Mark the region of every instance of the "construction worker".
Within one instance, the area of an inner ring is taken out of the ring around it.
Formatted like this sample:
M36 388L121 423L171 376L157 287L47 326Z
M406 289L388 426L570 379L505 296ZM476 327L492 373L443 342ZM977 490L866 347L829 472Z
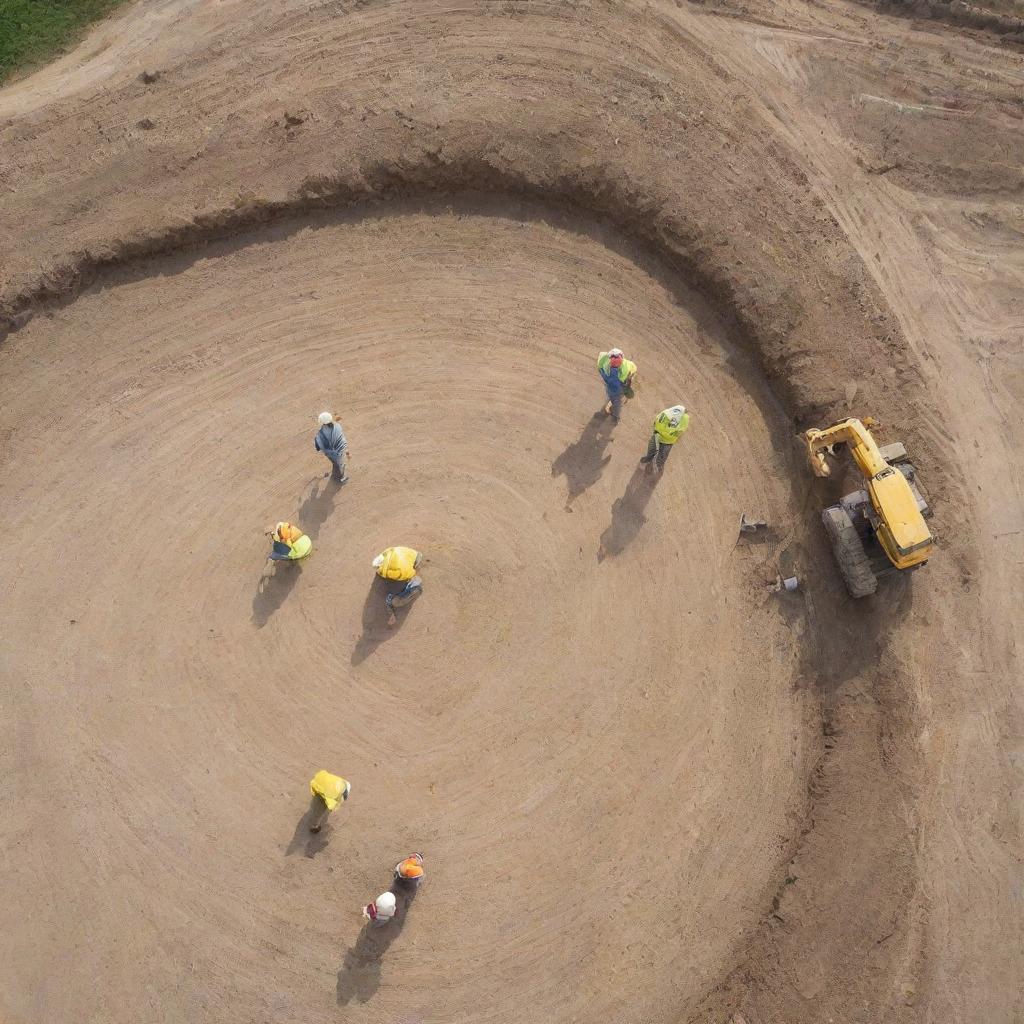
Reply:
M380 895L364 907L363 912L364 918L373 925L385 925L393 919L397 912L397 902L394 894L389 891Z
M348 445L344 432L331 413L324 410L318 416L319 429L314 439L315 450L325 455L332 463L332 478L340 484L348 482L347 469Z
M310 789L313 799L313 812L309 828L311 832L319 832L328 815L349 798L352 785L345 779L323 770L319 770L310 781Z
M625 358L623 352L616 347L609 351L599 353L598 369L604 384L608 401L605 406L605 415L610 415L615 423L619 422L623 397L629 398L633 397L632 383L637 373L636 364Z
M683 405L677 405L661 411L654 421L652 433L645 456L639 461L646 465L656 462L659 473L663 471L665 463L674 445L682 434L689 428L689 415Z
M309 537L304 534L298 526L287 522L279 522L273 529L266 532L272 537L272 550L268 558L277 561L302 559L308 555L312 548L312 542Z
M424 876L423 859L422 854L413 853L396 865L394 872L395 880L416 888Z
M387 581L404 582L404 587L396 592L389 592L386 598L386 603L389 613L388 624L392 626L396 623L395 609L403 606L411 601L422 592L422 580L417 574L417 570L422 560L422 554L409 547L396 546L388 548L374 558L372 565L378 576Z

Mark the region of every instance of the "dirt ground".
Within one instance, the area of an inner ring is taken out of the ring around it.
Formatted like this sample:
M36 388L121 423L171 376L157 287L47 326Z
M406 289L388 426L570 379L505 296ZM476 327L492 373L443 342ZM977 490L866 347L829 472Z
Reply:
M1024 486L1017 462L1024 397L1024 57L1002 36L843 3L710 3L150 0L103 24L71 55L0 92L0 475L9 551L3 591L0 1014L6 1022L700 1022L734 1024L1023 1021L1020 790ZM850 413L879 417L883 440L903 438L920 462L941 550L927 569L854 605L839 584L816 513L838 488L809 479L790 442L798 428ZM424 550L424 594L389 631L369 561L392 542ZM423 890L389 929L362 931L360 906L388 886L392 864L414 848L427 856ZM615 343L640 364L640 387L616 427L602 417L596 353ZM694 421L659 480L638 467L654 413L682 400ZM311 445L317 411L337 410L353 447L352 482L338 489ZM353 795L318 838L305 831L309 776L322 767L351 779ZM307 563L267 568L265 526L294 517L315 542ZM771 521L762 543L736 538L742 510ZM798 574L802 589L782 599L766 589L778 572Z

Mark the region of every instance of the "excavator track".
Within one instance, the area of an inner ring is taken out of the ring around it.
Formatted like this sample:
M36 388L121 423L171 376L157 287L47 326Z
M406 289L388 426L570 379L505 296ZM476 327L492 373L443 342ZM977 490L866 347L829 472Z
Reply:
M879 581L872 569L862 541L850 517L842 507L837 505L824 510L822 514L823 523L831 541L835 557L849 592L855 599L875 594Z

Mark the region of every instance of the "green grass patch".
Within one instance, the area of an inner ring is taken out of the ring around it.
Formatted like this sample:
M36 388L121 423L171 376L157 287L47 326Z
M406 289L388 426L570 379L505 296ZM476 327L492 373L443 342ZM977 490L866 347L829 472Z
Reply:
M0 84L17 69L39 64L51 58L78 40L90 24L108 14L126 0L0 0Z

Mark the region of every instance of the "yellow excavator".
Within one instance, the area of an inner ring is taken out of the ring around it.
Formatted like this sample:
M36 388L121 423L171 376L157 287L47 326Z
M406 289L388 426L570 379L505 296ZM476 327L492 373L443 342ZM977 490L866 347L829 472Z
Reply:
M800 435L812 470L817 477L829 477L832 471L827 459L847 448L857 468L864 477L866 487L845 495L837 505L824 509L822 518L847 588L855 599L876 593L879 578L896 572L916 569L925 564L934 552L934 541L925 520L930 511L917 481L917 471L908 458L904 445L898 441L880 448L868 428L876 425L875 420L850 418L823 429L811 429Z

